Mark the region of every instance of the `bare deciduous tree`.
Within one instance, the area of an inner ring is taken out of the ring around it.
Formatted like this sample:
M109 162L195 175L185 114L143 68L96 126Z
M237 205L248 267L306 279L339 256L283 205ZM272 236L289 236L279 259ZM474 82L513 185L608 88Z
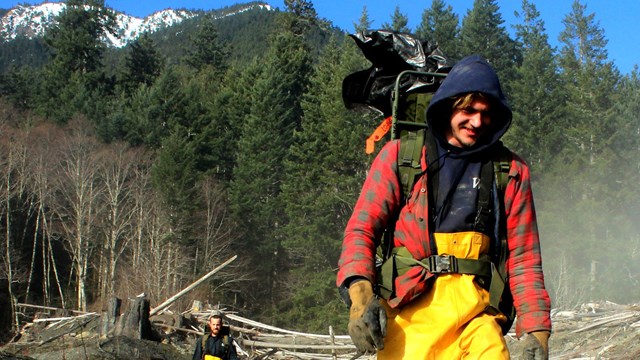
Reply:
M228 212L226 195L223 187L217 183L213 177L207 177L199 183L203 209L202 214L192 226L202 230L195 232L200 235L196 240L196 247L194 257L194 278L201 276L226 259L236 254L235 246L238 242L240 235L236 225L231 219ZM237 261L222 269L215 277L215 288L226 286L234 283L247 280L248 273L245 269L251 268L241 256Z
M56 176L56 188L55 207L58 223L65 239L65 243L72 257L73 268L76 281L77 308L82 311L86 311L87 305L87 286L88 274L91 256L96 246L97 229L101 208L99 201L103 187L97 175L96 151L98 150L98 141L81 131L91 127L87 124L83 125L80 120L71 126L71 137L64 142L63 152L57 157L60 162Z
M13 250L11 228L11 201L13 184L11 175L14 167L14 158L15 154L11 145L11 140L13 136L12 130L5 126L1 126L0 131L2 134L2 142L0 142L0 151L4 156L0 157L0 174L2 177L0 184L0 199L3 215L3 224L4 228L3 235L3 244L1 257L3 266L0 274L0 278L6 278L11 307L11 314L16 314L15 307L15 298L13 290L13 284L14 280L13 275L14 271L13 258L12 254ZM12 315L12 324L15 328L17 322Z
M107 298L114 293L118 261L132 240L132 219L136 210L132 198L132 183L137 181L135 170L140 151L135 151L124 144L113 144L100 154L100 171L104 185L104 199L106 214L103 239L104 239L100 262L100 293L102 298Z
M25 295L25 299L29 298L30 291L35 273L35 253L38 248L38 239L41 239L39 255L42 281L41 286L44 305L50 305L53 296L51 287L52 276L62 308L66 308L66 303L53 249L51 228L53 213L51 204L53 188L51 182L51 175L55 166L55 162L51 160L51 155L58 152L57 148L63 135L61 129L54 125L46 123L37 126L30 132L28 157L30 165L31 181L31 189L37 209L36 219L33 230L33 248L31 265L29 271L29 278Z

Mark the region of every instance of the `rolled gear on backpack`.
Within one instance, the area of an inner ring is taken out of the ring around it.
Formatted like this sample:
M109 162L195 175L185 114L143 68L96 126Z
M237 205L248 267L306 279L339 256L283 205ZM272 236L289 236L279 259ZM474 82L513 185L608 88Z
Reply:
M375 30L350 34L364 55L373 64L369 69L356 72L346 77L343 82L342 93L345 106L350 109L363 105L378 111L386 117L392 115L392 96L397 76L405 70L436 73L447 73L451 67L450 61L438 46L426 41L421 41L409 34L400 33L384 30ZM443 79L414 75L403 78L400 88L403 92L434 92Z

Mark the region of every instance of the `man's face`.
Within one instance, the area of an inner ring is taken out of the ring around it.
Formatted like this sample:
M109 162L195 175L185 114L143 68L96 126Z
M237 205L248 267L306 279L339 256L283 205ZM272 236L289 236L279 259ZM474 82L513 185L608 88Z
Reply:
M222 325L222 319L220 318L213 318L209 319L209 325L211 332L211 333L213 336L217 336L217 335L221 329Z
M450 127L445 130L445 137L448 143L454 146L462 148L466 147L470 147L476 144L479 139L487 132L491 125L490 106L489 102L485 99L481 98L475 98L467 107L461 108L455 108L452 113L450 121Z

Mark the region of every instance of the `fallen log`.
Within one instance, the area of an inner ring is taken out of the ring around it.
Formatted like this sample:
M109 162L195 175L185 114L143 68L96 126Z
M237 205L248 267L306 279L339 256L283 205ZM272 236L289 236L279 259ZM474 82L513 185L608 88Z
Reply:
M179 331L200 336L204 335L204 331L199 331L183 328L181 328L173 326L167 324L154 322L153 324L156 326L170 329L171 330Z
M40 341L37 345L40 346L53 341L64 336L73 332L78 329L83 327L93 319L88 316L83 316L81 317L77 317L64 323L59 322L60 326L58 328L58 333ZM68 326L68 329L59 329L64 326Z
M34 318L33 323L46 322L54 322L67 320L76 319L88 316L93 316L91 315L100 316L96 313L86 313L81 315L69 317L48 318L36 319L35 320Z
M297 349L320 350L356 350L356 347L353 345L315 345L293 344L276 343L264 342L252 340L241 340L242 344L251 347L275 348L280 349Z
M238 255L235 255L229 259L193 283L186 288L182 290L156 307L151 310L149 314L151 316L156 314L170 306L174 302L187 293L196 287L223 268L236 259Z
M596 321L589 325L572 331L572 333L576 333L591 329L595 327L598 327L605 324L613 322L621 322L622 320L626 320L632 318L634 319L640 317L640 313L635 312L633 313L619 314L615 314L602 319Z
M224 315L232 320L240 322L249 325L262 328L267 330L279 332L285 334L295 335L297 336L313 338L318 338L330 340L331 339L339 339L351 341L349 335L338 335L330 336L332 335L313 334L305 333L283 329L276 327L264 324L232 314Z
M35 305L23 303L17 303L16 306L20 307L24 307L38 309L56 311L60 311L64 310L65 311L69 311L73 313L82 314L87 314L88 312L81 311L77 310L72 310L66 309L47 306Z

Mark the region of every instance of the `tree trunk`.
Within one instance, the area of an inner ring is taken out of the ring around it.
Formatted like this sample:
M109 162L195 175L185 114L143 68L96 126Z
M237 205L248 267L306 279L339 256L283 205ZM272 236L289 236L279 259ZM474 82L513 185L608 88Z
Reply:
M144 297L138 297L130 301L133 301L123 316L121 316L116 327L115 334L135 339L155 340L154 339L149 318L150 302Z
M122 300L114 296L109 299L107 310L106 313L103 313L102 326L102 335L105 336L114 330L121 313L120 314Z
M40 225L40 218L41 214L39 210L35 221L35 227L33 235L32 251L30 264L29 267L29 274L25 294L25 298L24 302L29 302L29 294L33 278L37 250L39 223Z

